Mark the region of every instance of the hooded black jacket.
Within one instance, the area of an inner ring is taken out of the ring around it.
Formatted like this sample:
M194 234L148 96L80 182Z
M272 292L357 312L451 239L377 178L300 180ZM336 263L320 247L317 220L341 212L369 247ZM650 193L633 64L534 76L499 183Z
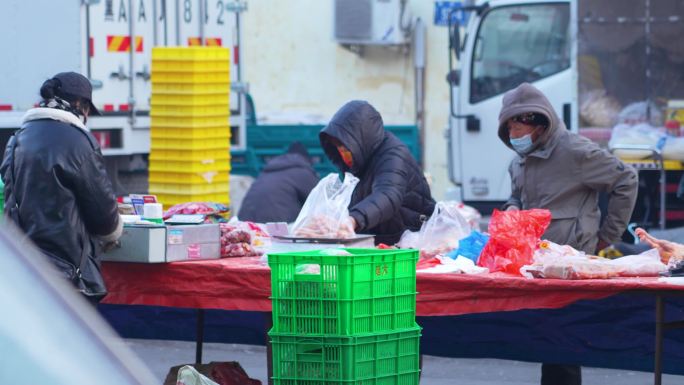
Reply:
M238 216L242 220L261 223L272 222L286 222L290 223L295 221L308 195L318 182L318 178L310 162L303 155L295 153L288 153L277 157L268 162L248 191L242 203Z
M86 295L99 296L106 294L106 288L101 275L97 257L99 249L98 236L110 236L120 230L121 224L113 191L105 169L99 145L89 132L66 122L50 119L39 119L25 122L22 127L8 142L0 171L5 184L6 213L62 272Z
M435 204L428 185L419 166L405 145L391 133L385 131L381 115L366 101L351 101L343 106L333 117L329 124L321 132L319 136L321 144L326 154L341 171L350 172L361 180L353 193L350 208L350 214L358 224L357 232L375 234L377 243L396 244L405 230L417 231L421 227L423 220L432 214ZM333 142L333 137L351 151L353 160L351 169L344 164Z

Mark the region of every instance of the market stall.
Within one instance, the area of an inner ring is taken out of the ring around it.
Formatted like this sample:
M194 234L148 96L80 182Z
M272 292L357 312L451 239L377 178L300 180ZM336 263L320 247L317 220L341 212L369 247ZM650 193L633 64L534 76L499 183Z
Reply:
M567 245L560 245L541 239L551 219L550 211L540 209L494 213L487 234L479 231L479 213L457 202L438 202L434 212L418 232L406 231L396 246L379 245L373 250L373 237L355 233L349 222L346 210L354 179L348 178L343 183L331 175L326 186L304 205L301 215L292 226L273 224L261 225L222 217L225 207L193 203L172 207L164 216L165 224L131 223L124 232L125 246L110 253L102 268L109 292L103 303L197 309L197 362L201 362L205 310L212 309L252 312L276 312L277 308L273 303L281 294L271 292L271 257L295 258L289 251L313 250L357 246L367 249L312 251L288 268L292 274L311 274L308 279L323 279L325 268L322 262L311 262L314 254L335 259L346 265L362 257L349 252L376 257L380 254L414 254L408 266L413 287L406 294L411 296L411 324L415 315L435 317L517 311L527 309L559 309L582 300L598 300L625 293L638 293L655 298L655 372L658 379L662 368L663 329L679 326L679 323L665 323L663 297L684 294L684 284L676 279L659 277L672 268L656 250L612 260L580 252ZM381 277L389 272L377 266L369 275ZM347 191L346 198L332 192ZM416 273L413 267L420 254Z

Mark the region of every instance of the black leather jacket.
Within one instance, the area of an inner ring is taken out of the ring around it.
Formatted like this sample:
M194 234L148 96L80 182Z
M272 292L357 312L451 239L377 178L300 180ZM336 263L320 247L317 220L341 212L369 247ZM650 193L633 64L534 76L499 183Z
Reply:
M381 116L369 103L362 101L351 101L341 108L319 135L321 144L326 154L341 171L348 171L360 179L354 191L350 206L350 214L358 224L357 232L376 235L376 243L384 243L390 245L397 243L405 230L417 231L434 210L435 202L431 196L430 189L420 167L410 153L406 145L391 133L385 131ZM351 169L345 165L332 142L332 137L342 143L352 154L353 161Z
M27 121L9 141L0 170L5 184L5 214L16 223L56 266L87 296L100 296L107 293L102 277L97 257L99 250L98 236L112 235L120 225L116 201L104 165L102 155L98 143L89 132L68 123L49 119Z

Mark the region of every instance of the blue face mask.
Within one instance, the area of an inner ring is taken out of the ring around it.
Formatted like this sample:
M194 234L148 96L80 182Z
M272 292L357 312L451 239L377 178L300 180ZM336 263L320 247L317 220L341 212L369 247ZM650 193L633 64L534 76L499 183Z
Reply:
M518 138L510 138L510 142L515 151L521 154L527 154L533 147L532 135L531 133Z

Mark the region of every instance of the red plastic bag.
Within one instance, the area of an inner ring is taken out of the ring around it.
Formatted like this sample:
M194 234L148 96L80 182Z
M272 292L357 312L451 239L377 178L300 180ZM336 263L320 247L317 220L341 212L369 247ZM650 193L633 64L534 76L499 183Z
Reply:
M531 209L533 210L505 211L494 210L489 226L490 240L485 246L478 261L478 265L489 268L490 272L501 271L512 274L520 275L520 267L531 264L533 260L533 255L538 243L551 221L551 211L543 209Z

